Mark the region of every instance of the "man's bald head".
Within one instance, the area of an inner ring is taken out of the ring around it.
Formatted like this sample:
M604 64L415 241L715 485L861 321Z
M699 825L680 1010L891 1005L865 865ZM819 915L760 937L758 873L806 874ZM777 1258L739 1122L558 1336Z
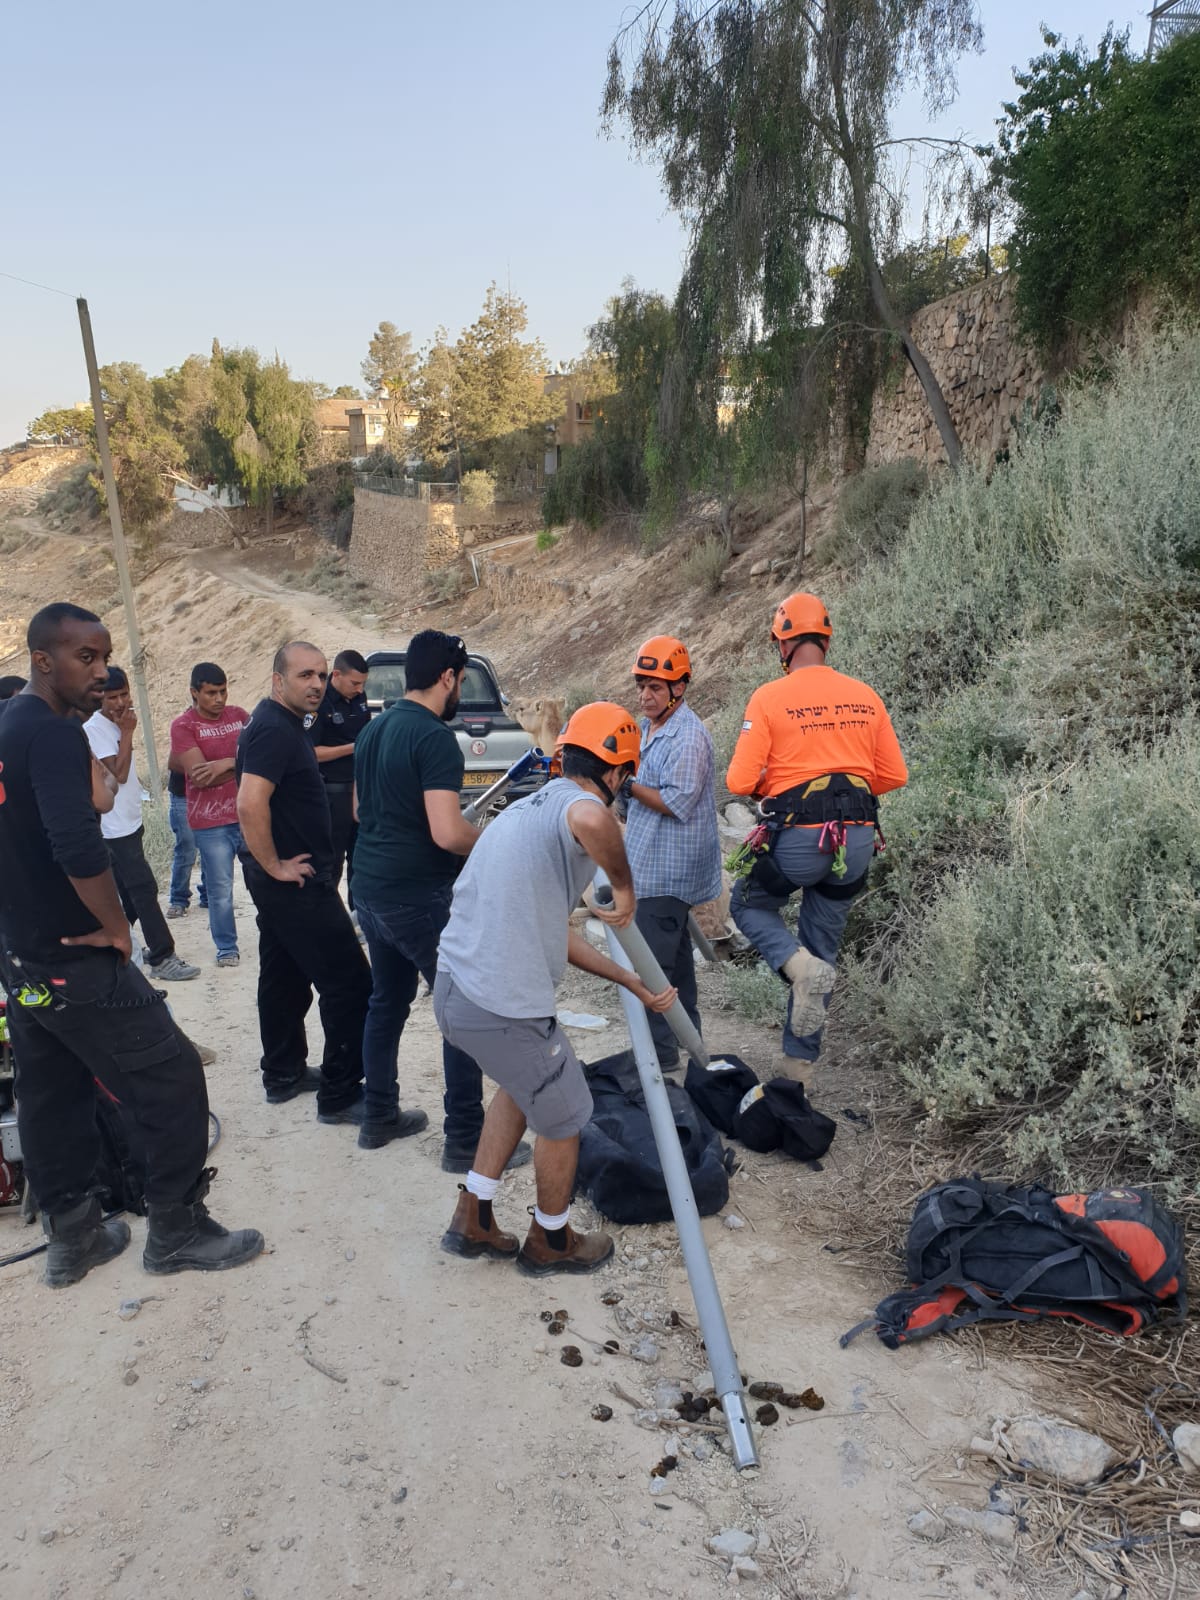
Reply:
M295 640L286 643L279 648L274 659L272 689L273 697L293 713L302 718L316 712L324 695L328 674L326 658L317 647L307 641Z

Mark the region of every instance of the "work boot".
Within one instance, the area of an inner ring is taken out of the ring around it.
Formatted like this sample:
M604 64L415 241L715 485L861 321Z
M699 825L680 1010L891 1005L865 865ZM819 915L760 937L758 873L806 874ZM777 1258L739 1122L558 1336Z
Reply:
M810 1095L817 1080L819 1069L817 1062L804 1060L780 1054L774 1075L801 1084L805 1091L806 1095Z
M400 1111L391 1119L364 1119L358 1134L358 1147L364 1149L375 1149L383 1147L392 1141L412 1136L423 1131L428 1125L428 1115L422 1110Z
M321 1085L321 1074L313 1068L306 1068L296 1079L284 1085L266 1089L265 1094L266 1101L270 1104L280 1104L288 1102L302 1094L317 1091Z
M131 1238L128 1224L118 1218L103 1219L99 1201L92 1195L67 1211L53 1216L42 1215L43 1229L47 1239L44 1281L51 1287L63 1287L81 1280L91 1268L114 1258L123 1251Z
M456 1147L446 1143L441 1157L441 1169L446 1173L465 1174L472 1170L477 1144L470 1147ZM528 1163L532 1156L532 1149L529 1143L521 1140L505 1165L505 1171L512 1171Z
M194 1200L187 1203L149 1205L147 1237L142 1266L152 1274L163 1275L185 1270L218 1271L241 1265L261 1252L265 1242L261 1233L252 1229L229 1231L211 1217L203 1201L216 1168L204 1169Z
M548 1239L545 1231L534 1216L527 1236L517 1256L517 1265L525 1274L540 1275L559 1272L579 1274L592 1272L604 1264L613 1254L614 1244L611 1236L599 1231L589 1234L578 1234L567 1224L564 1229L566 1239L563 1249L555 1249Z
M518 1252L518 1241L515 1236L501 1231L497 1226L493 1217L486 1228L480 1223L480 1199L460 1184L457 1206L449 1228L441 1239L441 1249L447 1253L472 1258L487 1254L500 1259L510 1258Z
M825 998L834 986L836 972L832 964L822 961L802 946L782 965L781 973L791 985L793 993L791 1031L800 1039L822 1030L825 1020Z

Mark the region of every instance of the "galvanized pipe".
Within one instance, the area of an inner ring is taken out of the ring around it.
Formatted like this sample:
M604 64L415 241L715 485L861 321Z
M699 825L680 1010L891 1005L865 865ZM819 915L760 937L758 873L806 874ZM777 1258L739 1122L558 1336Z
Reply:
M619 990L638 1072L657 1147L710 1368L726 1420L734 1465L740 1470L760 1465L747 1408L739 1367L701 1226L695 1198L644 1007L624 986ZM619 966L634 971L656 994L667 987L667 979L634 925L619 930L606 924L610 955ZM596 900L602 904L612 891L602 870L596 873ZM701 1062L707 1058L698 1034Z
M533 747L526 752L493 784L478 797L463 808L463 817L469 822L476 823L495 800L501 797L514 783L519 781L547 758L538 747Z
M700 928L693 913L689 910L688 921L689 933L693 942L699 950L705 961L711 964L715 964L718 958L714 947Z
M668 981L635 922L616 932L635 972L653 992L658 993L668 986ZM690 1057L702 1066L708 1062L709 1055L702 1038L680 1001L676 1000L670 1009L663 1015ZM596 902L605 905L605 895L611 897L611 887L605 882L602 889L597 877Z

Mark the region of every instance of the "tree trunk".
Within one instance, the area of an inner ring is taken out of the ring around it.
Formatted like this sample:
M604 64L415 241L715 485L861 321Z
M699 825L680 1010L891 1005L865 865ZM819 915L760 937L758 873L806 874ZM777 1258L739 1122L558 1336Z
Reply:
M838 126L839 146L838 153L850 178L854 212L851 235L867 278L872 300L884 326L898 337L922 388L941 437L950 466L956 469L962 464L961 444L942 391L927 360L891 304L870 236L870 211L866 179L849 123L842 78L843 57L835 54L831 60L831 78Z

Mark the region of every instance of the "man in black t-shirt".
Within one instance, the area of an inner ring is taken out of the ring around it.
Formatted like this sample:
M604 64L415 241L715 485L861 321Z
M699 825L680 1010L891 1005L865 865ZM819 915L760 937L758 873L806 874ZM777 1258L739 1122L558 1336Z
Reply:
M365 730L355 749L355 775L361 828L356 849L358 917L367 940L374 984L364 1038L365 1114L358 1146L373 1150L424 1128L425 1112L399 1110L397 1068L398 1047L421 976L433 987L439 939L448 919L455 876L481 834L463 818L459 800L465 761L449 723L455 716L468 657L462 638L426 629L412 638L405 657L406 694ZM482 1077L477 1063L461 1049L444 1040L444 1170L468 1172L483 1122ZM530 1146L521 1144L508 1165L517 1167L530 1158Z
M263 1237L252 1229L230 1234L207 1214L208 1104L204 1074L196 1049L175 1025L163 997L130 962L131 937L92 800L92 761L79 717L99 708L112 643L98 616L68 603L55 603L33 616L28 631L32 682L9 703L0 722L0 972L8 997L7 1018L15 1060L19 1134L30 1186L42 1212L47 1239L46 1282L55 1287L72 1283L125 1248L131 1230L119 1219L104 1220L92 1188L100 1152L96 1121L96 1079L111 1092L134 1122L143 1159L149 1222L143 1263L148 1271L215 1270L240 1264L262 1251Z
M259 950L258 1010L263 1053L261 1067L267 1101L278 1104L315 1088L318 1120L325 1123L362 1122L362 1034L371 987L370 970L333 879L333 850L328 800L304 721L320 707L327 679L326 658L314 645L294 640L276 652L270 697L259 702L239 738L236 765L244 879L258 912ZM316 988L325 1040L320 1076L307 1069L307 1039L304 1022Z
M345 863L348 901L353 912L353 853L357 830L353 801L355 743L371 717L364 690L368 672L366 660L356 650L342 650L335 658L326 691L309 731L329 803L333 850L333 883L339 885Z

